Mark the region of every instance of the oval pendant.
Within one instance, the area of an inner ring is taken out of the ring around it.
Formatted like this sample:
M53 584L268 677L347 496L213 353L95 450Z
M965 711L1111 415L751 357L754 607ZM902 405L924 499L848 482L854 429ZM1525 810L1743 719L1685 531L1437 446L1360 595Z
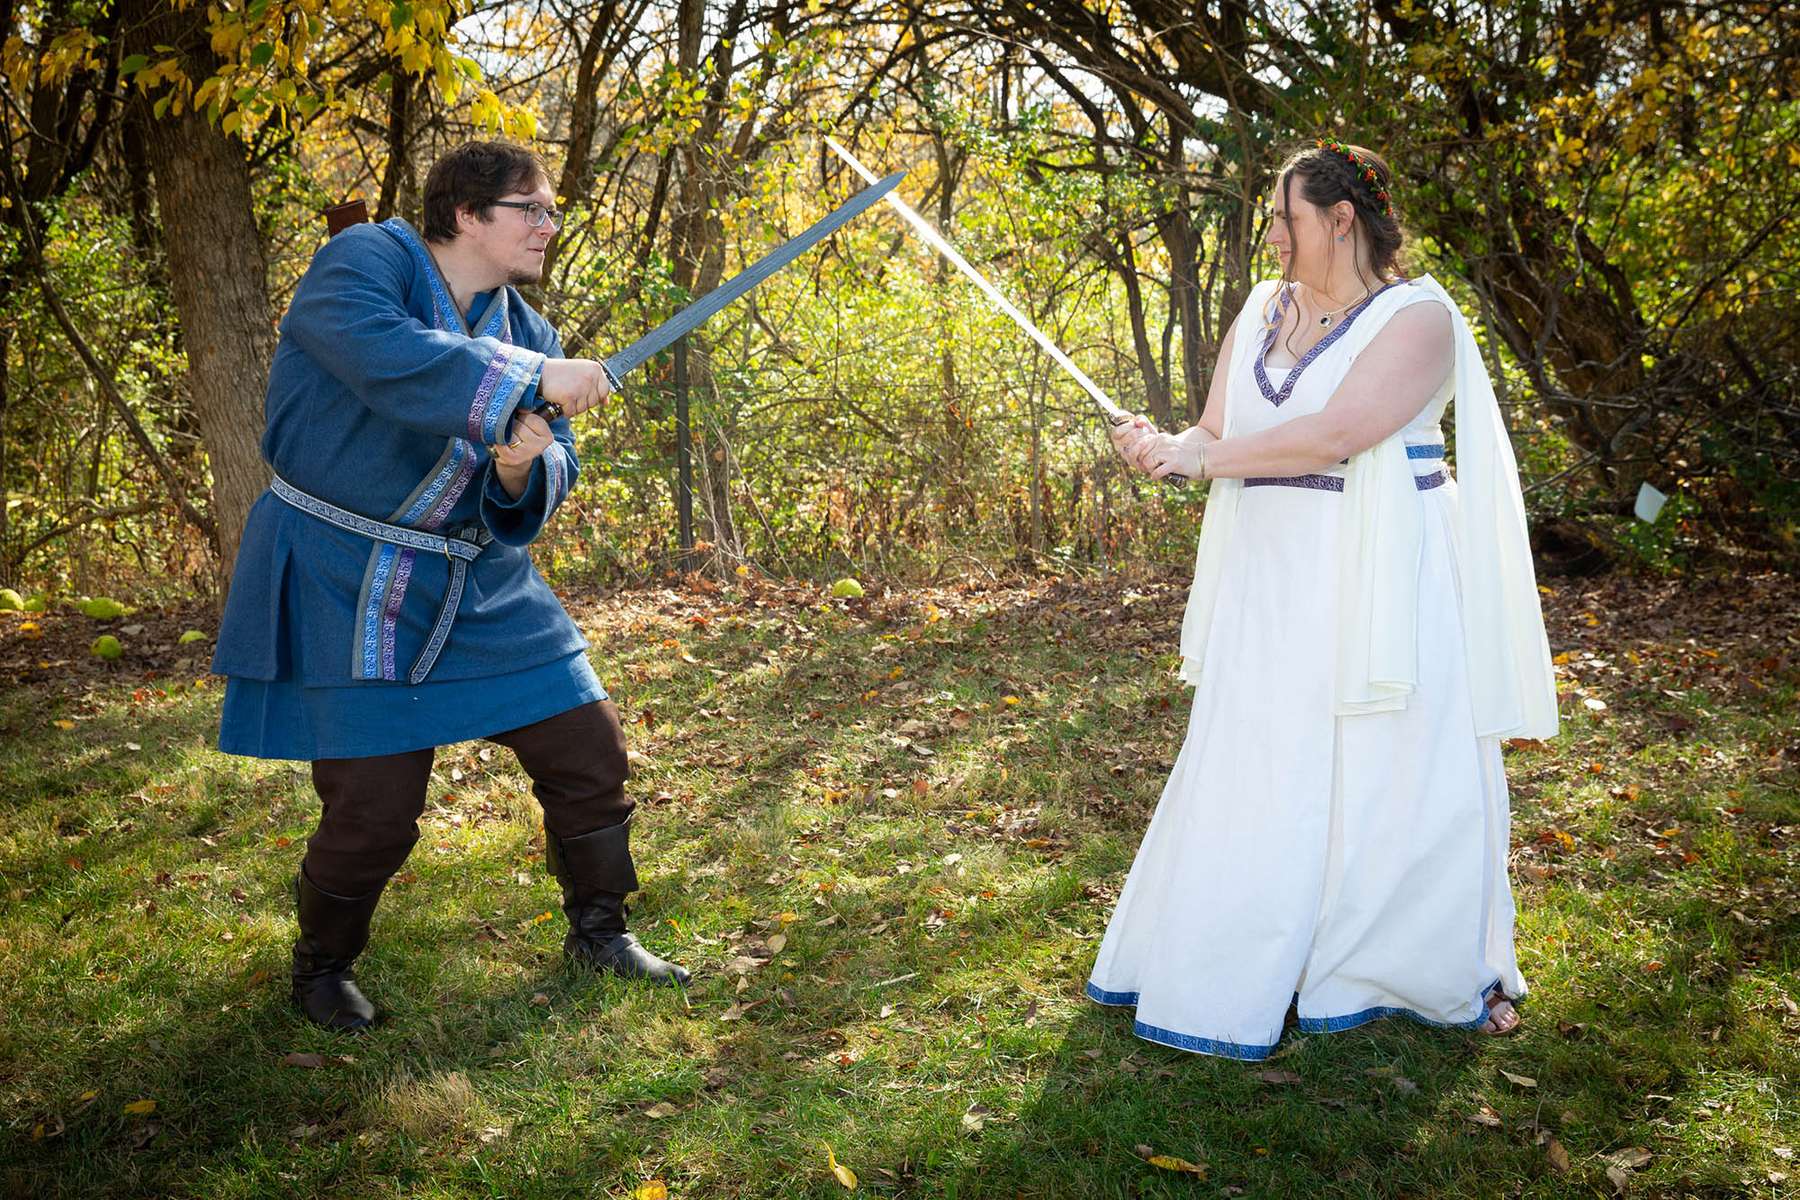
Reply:
M1319 323L1322 329L1329 326L1331 320L1330 316L1322 316Z

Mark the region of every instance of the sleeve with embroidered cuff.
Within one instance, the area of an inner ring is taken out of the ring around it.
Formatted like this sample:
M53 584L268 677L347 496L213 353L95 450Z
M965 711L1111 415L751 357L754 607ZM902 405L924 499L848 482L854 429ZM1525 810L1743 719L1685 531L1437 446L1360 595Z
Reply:
M378 226L364 224L345 232L321 247L300 283L282 325L282 334L372 410L407 428L448 437L463 437L479 445L492 444L508 432L515 409L537 407L536 393L546 354L528 347L434 328L408 309L406 297L418 269L405 248Z
M579 472L579 466L565 420L552 423L557 439L533 464L524 489L517 498L507 495L491 458L487 464L480 505L481 521L500 543L516 546L527 545L539 535L556 509L569 493Z

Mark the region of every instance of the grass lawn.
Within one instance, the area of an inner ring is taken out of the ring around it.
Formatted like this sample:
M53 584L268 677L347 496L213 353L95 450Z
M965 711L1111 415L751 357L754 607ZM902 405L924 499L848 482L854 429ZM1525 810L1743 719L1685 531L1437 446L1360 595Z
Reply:
M632 1197L768 1197L843 1196L827 1150L872 1194L921 1197L1456 1196L1776 1196L1796 1194L1800 1140L1800 626L1791 581L1768 577L1693 584L1628 578L1555 583L1548 597L1567 722L1555 743L1510 747L1521 964L1533 986L1521 1034L1502 1041L1388 1020L1336 1035L1290 1036L1272 1062L1250 1065L1170 1051L1133 1038L1128 1015L1080 996L1099 936L1184 730L1188 693L1172 681L1182 582L1149 577L910 592L825 604L816 590L744 581L570 601L634 739L642 892L633 922L646 942L695 970L688 997L567 973L558 962L563 926L528 785L506 751L474 743L441 751L419 846L383 901L359 977L386 1020L366 1037L336 1038L307 1026L286 1003L291 878L317 810L304 765L231 759L209 750L220 689L173 639L191 616L140 616L117 664L85 658L97 624L75 614L0 615L0 1007L0 1190L29 1197ZM1188 1161L1204 1175L1153 1165L1148 1154Z

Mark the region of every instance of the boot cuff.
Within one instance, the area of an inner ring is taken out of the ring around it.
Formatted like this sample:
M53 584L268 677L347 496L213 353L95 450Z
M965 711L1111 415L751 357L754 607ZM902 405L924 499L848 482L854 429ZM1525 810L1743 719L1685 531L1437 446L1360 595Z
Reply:
M546 830L546 863L553 875L576 894L585 897L597 892L627 894L636 890L639 884L629 846L631 817L624 822L572 838L560 838Z

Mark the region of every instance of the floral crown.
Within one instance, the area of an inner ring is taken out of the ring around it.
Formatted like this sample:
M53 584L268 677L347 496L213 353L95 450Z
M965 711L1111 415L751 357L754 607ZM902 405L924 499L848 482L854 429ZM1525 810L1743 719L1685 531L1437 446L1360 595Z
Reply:
M1389 192L1381 185L1375 168L1356 154L1347 146L1336 139L1316 138L1318 148L1331 151L1348 162L1357 178L1367 184L1383 216L1391 218L1393 213Z

